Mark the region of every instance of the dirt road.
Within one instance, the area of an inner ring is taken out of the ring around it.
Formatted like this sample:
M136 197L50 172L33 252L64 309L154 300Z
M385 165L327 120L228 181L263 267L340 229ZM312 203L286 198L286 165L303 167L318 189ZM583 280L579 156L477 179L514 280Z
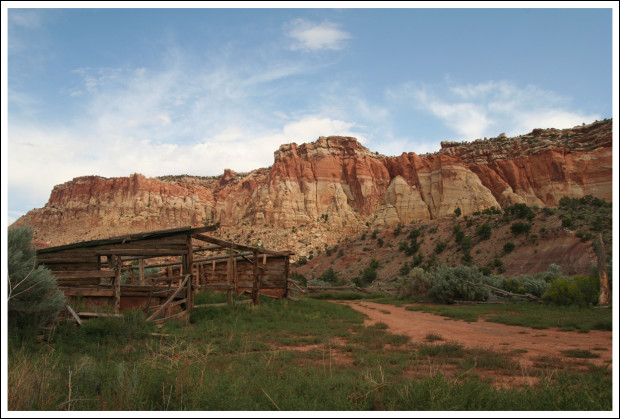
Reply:
M417 311L409 311L402 307L368 302L348 301L343 303L367 315L366 326L380 322L387 324L391 333L411 336L411 343L428 343L426 336L432 333L441 337L443 342L455 342L467 347L477 347L489 349L502 353L509 353L519 361L523 367L537 366L545 356L567 363L582 364L584 360L567 357L561 352L572 349L590 350L601 357L586 359L594 365L606 365L612 361L612 332L592 330L588 333L566 332L550 329L538 330L526 327L504 325L481 320L471 323Z

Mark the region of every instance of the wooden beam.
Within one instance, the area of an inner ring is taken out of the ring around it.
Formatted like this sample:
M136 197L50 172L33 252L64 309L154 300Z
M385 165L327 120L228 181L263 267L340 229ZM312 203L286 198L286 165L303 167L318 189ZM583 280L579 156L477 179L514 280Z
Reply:
M114 283L113 292L114 290L114 309L116 313L120 312L120 301L121 295L120 291L121 281L121 272L122 262L118 256L113 256L113 263L115 272Z
M236 243L216 238L202 234L198 233L193 233L192 236L193 238L207 242L220 245L227 248L232 248L244 250L252 252L258 248L249 246ZM281 256L294 254L293 252L287 251L276 251L260 248L260 253L264 253L277 256Z
M75 320L77 322L78 326L82 326L82 322L78 314L68 305L66 305L66 308L71 315Z
M103 250L96 250L94 254L98 255L122 256L124 255L128 256L132 255L143 256L181 256L187 254L188 252L186 248L178 248L174 249L125 249Z
M230 287L231 283L231 275L233 267L232 265L233 263L233 251L232 246L230 249L230 253L229 258L227 264L227 283ZM227 290L227 302L232 305L232 289Z
M74 243L66 245L47 248L38 250L37 254L51 253L71 249L81 249L91 247L95 247L103 245L119 244L143 240L166 237L184 233L189 234L198 234L219 229L219 222L218 224L196 228L189 226L170 229L136 233L120 236L113 237L106 239L101 239Z
M190 313L194 303L194 290L193 292L194 282L193 262L192 243L192 239L190 235L188 235L186 240L186 244L188 251L187 255L184 258L186 262L187 266L187 270L190 276L187 285L187 301L186 308Z
M190 275L186 275L186 276L183 282L161 307L147 318L148 319L145 320L150 321L156 318L163 310L169 303L171 303L181 290L186 286L187 282L190 278Z
M258 253L259 252L255 251L253 257L253 283L251 295L251 299L256 306L259 302L259 298L260 276L258 266Z
M116 274L116 270L106 270L98 271L94 270L92 271L52 271L52 275L57 279L74 279L97 278L113 278Z

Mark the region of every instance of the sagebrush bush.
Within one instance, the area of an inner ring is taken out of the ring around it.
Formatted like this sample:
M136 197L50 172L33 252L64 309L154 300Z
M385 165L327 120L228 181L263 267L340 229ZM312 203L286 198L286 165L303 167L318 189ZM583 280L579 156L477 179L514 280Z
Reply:
M534 276L524 274L516 277L504 279L501 288L507 291L520 294L530 294L541 298L550 284L542 278L538 278Z
M412 268L407 274L402 284L399 289L399 298L406 298L425 295L428 291L432 284L432 275L419 268Z
M428 296L440 303L453 303L458 300L473 301L486 301L490 294L488 288L467 284L464 280L474 283L480 284L485 282L485 277L475 266L471 267L462 265L452 268L445 265L442 265L433 272L433 285L428 291Z
M10 330L15 331L23 331L27 329L35 329L45 325L54 319L65 306L65 296L57 287L57 281L50 270L42 266L36 267L36 249L31 243L33 232L32 227L26 226L24 227L14 227L8 230L8 249L7 253L8 259L8 319Z

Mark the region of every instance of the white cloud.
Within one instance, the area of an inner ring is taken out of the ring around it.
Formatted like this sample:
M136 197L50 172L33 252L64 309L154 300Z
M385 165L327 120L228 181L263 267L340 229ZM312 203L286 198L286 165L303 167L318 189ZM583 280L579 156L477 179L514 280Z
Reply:
M9 24L18 26L30 29L37 28L41 26L41 14L39 11L30 9L8 9L8 15L7 19Z
M353 38L350 34L340 29L338 24L328 22L316 23L307 21L303 19L297 19L285 25L286 35L293 38L295 42L289 48L293 50L315 51L322 50L339 50L344 48L346 40Z
M432 114L453 130L461 140L471 140L484 137L493 137L503 132L510 136L525 134L536 128L568 128L586 122L591 122L602 117L596 114L588 114L575 110L566 109L566 104L570 101L554 93L531 85L520 87L513 83L505 81L490 81L485 83L461 85L450 85L445 88L438 86L408 83L388 92L388 99L395 103L408 103L416 109Z

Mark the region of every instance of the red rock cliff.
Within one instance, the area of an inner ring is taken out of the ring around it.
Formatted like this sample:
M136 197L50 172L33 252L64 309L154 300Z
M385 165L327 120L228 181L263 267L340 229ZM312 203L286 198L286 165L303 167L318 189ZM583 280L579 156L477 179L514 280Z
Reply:
M384 226L452 215L457 207L466 215L492 206L498 207L523 202L529 205L555 206L563 196L578 197L590 194L609 201L612 196L612 120L608 120L566 130L535 130L529 134L513 138L501 137L467 143L443 142L440 152L424 155L405 153L396 157L386 157L370 151L352 137L321 137L313 143L282 145L274 154L274 165L270 168L239 175L227 169L222 176L209 178L187 176L147 178L138 173L126 178L81 177L55 187L45 207L31 211L15 223L33 225L39 241L52 245L109 236L129 232L219 222L224 226L252 225L257 227L284 228L319 225L332 234L356 231L365 224ZM322 235L308 240L324 240Z

